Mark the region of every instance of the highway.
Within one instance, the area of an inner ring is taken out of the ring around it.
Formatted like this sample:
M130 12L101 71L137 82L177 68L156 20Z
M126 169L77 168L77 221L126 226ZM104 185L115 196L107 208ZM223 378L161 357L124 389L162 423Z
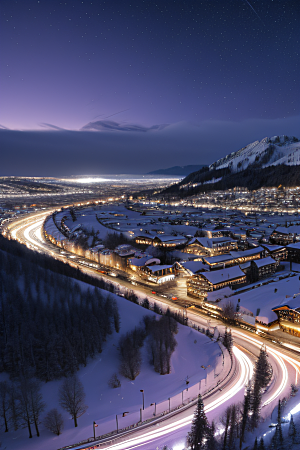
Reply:
M270 416L279 399L289 395L291 383L297 383L300 373L300 354L287 347L274 342L267 341L261 337L248 331L233 327L232 332L234 340L233 356L234 364L234 370L221 386L217 386L210 394L204 397L205 409L209 420L218 419L228 405L242 400L245 388L253 372L253 365L262 345L265 344L268 355L273 371L272 381L263 396L262 409L262 417ZM187 435L193 416L194 404L184 409L156 419L156 421L133 430L124 434L115 435L104 442L97 442L74 447L75 449L92 448L97 444L95 448L108 449L117 449L148 448L151 441L151 448L155 448L160 445L166 437L180 438ZM61 250L45 240L42 230L42 224L51 211L49 210L20 217L2 227L2 233L25 244L30 248L49 255L77 267L77 263L70 258L71 254L61 254ZM120 293L124 287L141 292L149 297L150 302L158 302L162 305L171 307L177 310L182 307L167 299L150 294L151 288L144 285L133 286L130 280L115 278L101 274L89 267L81 266L80 269L97 277L103 277L119 285ZM225 325L217 319L209 319L198 310L190 308L187 312L187 317L190 325L194 324L203 327L216 327L223 334Z

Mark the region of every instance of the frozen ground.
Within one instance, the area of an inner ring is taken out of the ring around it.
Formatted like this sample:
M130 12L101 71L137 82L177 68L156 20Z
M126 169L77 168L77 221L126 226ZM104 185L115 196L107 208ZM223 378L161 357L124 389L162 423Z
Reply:
M191 385L198 382L205 377L206 372L201 366L214 365L215 357L220 353L219 346L203 335L190 328L179 325L179 332L176 336L178 345L172 357L172 371L170 375L161 376L149 365L146 351L143 349L143 359L141 372L134 382L121 377L122 387L115 389L109 388L107 383L112 373L116 372L118 367L118 352L117 348L120 335L135 327L145 314L155 314L122 298L115 296L118 303L121 317L121 331L110 336L101 354L78 372L86 393L87 412L78 421L78 428L74 428L73 421L66 412L62 411L65 423L63 434L58 437L52 434L41 425L41 436L30 439L26 428L1 435L2 446L8 450L54 450L87 438L93 435L92 421L98 422L97 436L108 431L107 424L114 419L116 414L122 415L125 410L132 414L141 408L142 396L139 389L144 389L145 395L145 408L151 403L165 400L169 397L179 393L186 387L185 381L188 376ZM53 407L59 407L58 400L58 391L62 380L44 384L42 390L43 398L47 405L45 413Z

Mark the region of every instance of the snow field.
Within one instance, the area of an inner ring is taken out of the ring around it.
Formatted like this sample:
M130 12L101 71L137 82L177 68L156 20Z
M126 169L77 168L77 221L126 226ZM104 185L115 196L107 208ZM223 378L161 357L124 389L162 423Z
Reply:
M151 403L157 403L157 414L169 409L169 399L171 396L171 409L181 402L183 390L185 401L193 392L185 391L188 386L199 385L206 375L206 370L200 366L215 368L220 352L220 346L195 330L179 324L179 331L176 337L178 345L171 359L172 370L171 374L163 376L156 373L148 361L146 342L142 350L142 365L140 375L133 381L120 377L122 387L115 389L108 387L108 381L113 373L118 371L119 360L117 347L120 336L138 325L144 315L154 313L111 293L118 303L121 320L121 329L119 335L115 332L108 339L102 352L85 367L79 370L78 375L84 386L88 408L87 412L78 420L78 428L74 428L73 420L66 412L60 409L58 401L58 390L63 380L49 382L42 386L43 399L47 405L45 413L54 407L58 408L64 418L64 429L62 435L56 437L41 425L40 429L41 437L29 439L27 429L20 429L16 432L12 431L1 436L1 441L4 448L15 450L54 450L75 443L93 436L93 421L97 422L96 434L100 435L116 429L116 415L118 415L119 428L123 427L140 420L140 409L142 405L142 394L139 390L144 389L145 401L145 409L143 419L150 417L154 411L154 405L150 406ZM122 417L123 412L129 413L126 417ZM185 385L188 376L189 385Z

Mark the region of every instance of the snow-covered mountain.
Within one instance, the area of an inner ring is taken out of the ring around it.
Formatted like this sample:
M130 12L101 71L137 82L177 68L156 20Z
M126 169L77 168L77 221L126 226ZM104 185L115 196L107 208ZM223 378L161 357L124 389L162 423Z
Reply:
M260 141L256 141L237 151L238 152L233 152L217 161L209 166L209 170L229 168L231 172L239 172L245 170L248 166L253 164L257 167L264 168L269 166L281 164L290 165L300 165L300 143L298 139L294 137L284 136L275 136L271 138L266 137Z

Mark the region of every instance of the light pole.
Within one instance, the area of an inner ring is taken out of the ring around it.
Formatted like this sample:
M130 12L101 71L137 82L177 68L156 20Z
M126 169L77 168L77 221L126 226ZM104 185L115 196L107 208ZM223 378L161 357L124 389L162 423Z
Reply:
M140 391L142 394L143 401L143 405L142 409L144 410L144 391L142 388Z
M150 406L153 406L154 404L154 416L156 416L156 401L155 403L151 403Z
M117 433L118 435L118 417L116 413L116 421Z
M98 427L98 423L97 425L95 421L93 421L93 430L94 440L96 440L95 432L95 428Z

